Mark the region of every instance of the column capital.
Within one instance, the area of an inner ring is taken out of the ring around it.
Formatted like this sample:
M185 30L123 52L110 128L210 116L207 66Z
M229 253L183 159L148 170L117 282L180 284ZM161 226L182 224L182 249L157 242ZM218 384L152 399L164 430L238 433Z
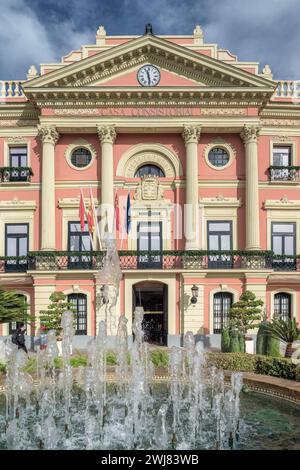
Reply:
M183 128L182 136L186 145L189 143L198 143L200 137L201 131L201 126L192 126L184 125L184 130Z
M102 144L103 143L109 143L113 144L116 138L117 134L114 126L97 126L97 130L99 138Z
M43 144L46 143L50 143L54 145L56 145L57 142L59 138L59 134L55 126L49 125L39 125L38 128L38 134Z
M243 129L240 135L245 145L252 142L257 142L260 133L261 127L262 126L254 125L244 125Z

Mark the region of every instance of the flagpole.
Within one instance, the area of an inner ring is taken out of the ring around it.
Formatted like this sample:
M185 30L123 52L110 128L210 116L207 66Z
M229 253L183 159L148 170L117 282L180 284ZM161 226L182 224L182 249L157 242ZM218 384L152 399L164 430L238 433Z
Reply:
M100 234L99 228L98 221L96 218L96 213L94 204L94 200L92 194L91 186L89 187L90 191L90 197L92 204L93 215L95 226L96 224L96 229L99 245L100 251L102 250L102 246Z

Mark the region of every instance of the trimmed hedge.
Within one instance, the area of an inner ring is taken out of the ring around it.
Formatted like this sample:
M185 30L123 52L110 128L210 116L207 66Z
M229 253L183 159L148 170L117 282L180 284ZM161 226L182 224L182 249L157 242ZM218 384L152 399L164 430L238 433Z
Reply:
M0 363L0 374L5 374L6 372L6 365L2 363Z
M300 366L292 363L289 359L247 354L248 353L215 353L208 353L208 361L209 365L214 365L218 368L225 370L236 371L249 372L266 375L292 380L300 380Z

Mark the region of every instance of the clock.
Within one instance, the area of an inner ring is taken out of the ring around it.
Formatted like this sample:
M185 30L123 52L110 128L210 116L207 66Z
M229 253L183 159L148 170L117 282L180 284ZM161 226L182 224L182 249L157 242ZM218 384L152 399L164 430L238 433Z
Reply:
M138 82L143 86L155 86L159 83L160 79L160 72L158 68L152 65L148 64L143 66L138 70L137 76Z

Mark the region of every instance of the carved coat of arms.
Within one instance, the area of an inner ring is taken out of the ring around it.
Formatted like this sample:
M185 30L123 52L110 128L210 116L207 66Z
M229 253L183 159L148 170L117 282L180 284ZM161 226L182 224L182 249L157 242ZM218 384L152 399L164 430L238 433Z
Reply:
M136 200L156 200L161 199L163 198L163 194L162 189L159 182L158 177L157 177L153 175L145 175L142 179L136 192L135 197Z

